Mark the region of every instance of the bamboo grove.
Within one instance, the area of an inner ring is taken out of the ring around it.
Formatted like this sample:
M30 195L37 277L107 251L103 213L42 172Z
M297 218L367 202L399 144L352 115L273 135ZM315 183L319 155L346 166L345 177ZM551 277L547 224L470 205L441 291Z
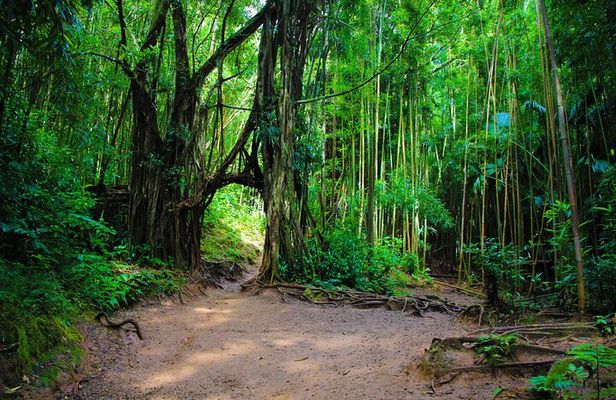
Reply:
M292 280L391 293L391 279L428 278L428 273L455 274L459 284L484 284L494 306L504 308L529 296L545 296L563 308L612 313L616 271L616 170L613 165L616 137L616 4L608 0L543 1L351 0L95 1L1 1L0 50L0 177L0 256L2 301L13 306L0 314L15 339L25 324L40 324L38 317L76 297L78 304L119 305L107 292L118 275L117 261L150 260L156 280L174 268L196 277L202 273L202 245L212 237L202 237L203 219L218 190L231 184L250 188L247 193L262 200L266 219L264 254L258 283ZM93 290L72 289L91 279ZM11 323L11 310L24 315L23 320Z
M580 281L577 294L568 293L581 298L579 305L582 311L584 304L582 259L595 280L597 271L593 271L608 241L612 208L606 207L611 175L609 171L613 152L613 5L589 1L549 9L541 2L476 3L466 6L414 3L401 6L385 2L376 5L359 4L351 12L340 6L328 26L336 32L321 35L320 51L327 53L329 68L322 74L320 87L328 86L331 92L346 90L359 77L369 77L372 72L383 71L366 85L331 102L307 105L308 113L319 114L326 162L315 175L322 230L333 220L352 221L370 242L399 238L405 251L417 255L422 266L437 265L439 261L456 271L460 281L468 279L481 268L484 280L494 272L484 270L488 254L508 249L512 269L518 271L499 276L519 291L523 285L530 293L539 279L529 284L518 272L528 273L531 280L538 276L561 283L563 279ZM578 223L584 245L574 245ZM356 53L371 55L358 64ZM314 60L316 70L327 61ZM551 43L550 27L557 46ZM504 268L507 260L495 261ZM591 24L602 28L585 30Z

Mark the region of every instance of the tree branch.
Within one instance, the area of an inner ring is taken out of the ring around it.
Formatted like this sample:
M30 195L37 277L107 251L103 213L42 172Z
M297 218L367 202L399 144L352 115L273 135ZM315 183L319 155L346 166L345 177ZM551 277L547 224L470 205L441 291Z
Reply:
M192 78L188 88L196 90L202 85L205 79L216 67L218 60L236 48L241 44L249 37L263 24L266 13L270 11L270 6L266 5L239 30L223 43L216 51L213 55L209 57Z
M82 52L75 55L86 55L98 57L103 59L114 63L122 68L122 69L129 79L134 79L134 72L130 68L126 62L113 57L98 53L94 52Z
M141 51L147 50L155 45L159 34L162 28L165 23L167 13L169 6L169 1L164 0L160 0L156 2L155 11L155 18L151 25L145 40L141 47Z
M118 13L118 18L120 26L121 36L120 44L120 48L125 48L127 44L127 33L126 24L124 16L123 5L122 0L116 0L116 2Z

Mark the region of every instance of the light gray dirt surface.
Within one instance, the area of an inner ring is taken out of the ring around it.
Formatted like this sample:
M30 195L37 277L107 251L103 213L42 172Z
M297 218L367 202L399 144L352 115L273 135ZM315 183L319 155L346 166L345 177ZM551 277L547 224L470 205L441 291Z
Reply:
M431 393L429 381L420 378L415 366L433 338L465 334L465 328L452 316L442 313L429 313L425 318L382 309L359 309L348 307L323 307L291 299L285 302L276 290L267 290L256 296L236 291L208 290L207 295L194 297L183 305L172 303L135 307L115 318L131 317L139 321L144 337L140 342L133 333L123 330L119 332L108 331L88 341L89 367L78 394L79 399L149 399L153 400L204 399L490 399L497 380L491 377L459 377L451 383L438 388L436 394ZM105 329L98 326L91 326L96 332Z

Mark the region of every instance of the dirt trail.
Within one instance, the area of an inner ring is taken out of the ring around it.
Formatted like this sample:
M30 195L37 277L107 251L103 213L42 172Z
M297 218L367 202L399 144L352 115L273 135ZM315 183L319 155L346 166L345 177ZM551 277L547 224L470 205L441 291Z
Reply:
M383 309L364 310L347 307L322 307L294 300L284 303L277 292L271 290L255 296L236 291L237 287L233 291L213 290L184 304L149 305L131 309L121 315L139 319L145 340L139 341L133 333L126 331L115 332L93 325L89 326L91 337L88 342L90 369L78 395L82 399L352 399L404 399L445 398L491 399L494 383L487 379L481 384L460 378L457 384L440 388L437 395L430 395L427 382L418 378L415 372L406 374L405 370L410 364L412 369L433 338L462 334L466 330L451 316L440 313L431 313L422 318Z

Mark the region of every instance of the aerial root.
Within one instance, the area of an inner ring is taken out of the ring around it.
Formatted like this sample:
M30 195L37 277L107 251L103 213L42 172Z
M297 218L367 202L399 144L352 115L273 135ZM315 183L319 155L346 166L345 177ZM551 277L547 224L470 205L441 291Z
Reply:
M245 267L233 261L227 260L218 261L206 260L202 260L201 267L197 272L197 279L206 286L217 287L215 288L224 289L224 288L221 282L224 278L229 281L237 281L240 276L246 271Z

